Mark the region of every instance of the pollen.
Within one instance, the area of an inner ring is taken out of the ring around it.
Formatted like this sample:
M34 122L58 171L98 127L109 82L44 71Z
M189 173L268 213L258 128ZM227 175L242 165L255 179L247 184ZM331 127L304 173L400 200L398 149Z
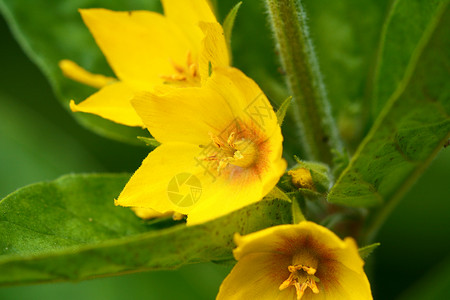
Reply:
M297 296L297 300L300 300L303 296L308 287L310 288L314 294L318 294L319 290L316 283L320 281L315 275L317 270L315 268L304 265L298 264L294 265L287 266L290 273L289 277L278 287L280 291L285 289L291 286L295 286Z
M230 165L237 166L243 168L247 168L251 166L256 162L258 155L258 150L256 145L251 139L243 137L242 135L233 131L228 136L226 141L219 137L212 134L210 136L215 149L213 150L211 155L204 157L204 160L214 162L216 163L216 172L220 175L225 168Z
M268 149L267 139L262 131L252 124L248 124L240 120L236 120L219 134L209 133L211 142L207 145L199 145L203 150L201 154L197 159L205 162L204 166L213 174L220 176L226 176L230 179L238 180L255 176L258 177L266 170Z
M172 65L174 73L167 75L159 75L164 80L166 84L171 84L181 86L200 86L200 78L198 68L198 64L193 60L192 55L190 51L188 51L185 65L178 64L171 60Z

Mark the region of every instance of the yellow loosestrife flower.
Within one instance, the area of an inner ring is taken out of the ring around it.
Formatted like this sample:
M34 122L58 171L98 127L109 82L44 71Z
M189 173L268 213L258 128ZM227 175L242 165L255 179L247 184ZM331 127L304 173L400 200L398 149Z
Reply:
M163 84L180 87L199 86L208 76L209 62L214 67L229 66L229 59L222 27L216 20L207 0L162 0L165 15L147 11L117 12L104 9L80 9L81 15L118 79L90 73L68 60L61 61L60 66L66 76L72 79L100 89L78 105L72 99L70 106L73 111L92 113L124 125L145 127L143 123L129 102L136 91L153 91L155 86Z
M363 269L364 261L360 258L355 241L351 237L342 240L326 228L311 222L304 221L296 225L282 225L269 228L244 236L235 235L235 240L237 247L234 251L234 255L238 262L221 285L217 299L252 299L271 300L275 299L290 300L317 300L321 299L334 300L361 300L372 299L370 285Z
M274 187L286 168L286 163L282 158L282 137L275 113L268 100L254 81L235 68L226 67L214 69L211 75L202 87L170 88L163 86L155 93L143 92L132 99L132 104L150 132L161 144L143 161L142 165L134 174L116 201L116 205L150 208L162 213L173 211L188 215L188 225L204 222L218 217L260 200Z

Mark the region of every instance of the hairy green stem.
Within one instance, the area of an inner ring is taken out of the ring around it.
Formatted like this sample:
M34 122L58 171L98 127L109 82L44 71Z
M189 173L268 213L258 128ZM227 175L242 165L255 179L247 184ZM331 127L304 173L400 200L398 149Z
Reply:
M281 59L281 63L286 75L288 87L294 99L292 109L302 141L307 159L321 161L333 165L333 149L342 152L342 146L336 126L332 116L325 89L306 23L306 16L299 0L265 0L268 9L270 22L272 27Z

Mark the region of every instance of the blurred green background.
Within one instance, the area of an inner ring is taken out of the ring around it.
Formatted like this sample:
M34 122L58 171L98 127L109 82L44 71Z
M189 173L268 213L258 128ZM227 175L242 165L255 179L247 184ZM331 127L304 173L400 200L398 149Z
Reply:
M93 172L130 172L136 169L148 151L143 147L131 146L100 137L81 127L57 101L46 79L33 63L28 59L12 36L5 21L0 19L1 50L0 61L1 70L0 75L0 198L27 184L45 180L51 180L68 173ZM377 239L381 244L372 257L368 270L375 299L450 299L450 148L442 151L390 217ZM0 289L0 299L95 299L211 299L215 297L221 282L229 271L229 267L212 264L202 264L182 267L178 270L135 274L76 283L59 283L34 286L9 287ZM253 9L261 13L260 18L264 18L262 6L244 7L236 24L237 30L249 31L249 20L245 20L247 10ZM277 67L270 61L264 72L254 68L246 71L257 80L262 80L265 72L273 72ZM245 61L255 65L260 58L249 54L235 60L238 65ZM246 48L248 42L237 36L234 51ZM333 67L333 59L321 63L324 69ZM274 49L265 47L262 52L272 54ZM224 10L232 6L220 3ZM269 40L268 29L263 30ZM319 40L316 45L320 46L324 43ZM336 20L330 19L330 27ZM257 43L253 46L257 48L262 45ZM350 53L356 49L347 49Z

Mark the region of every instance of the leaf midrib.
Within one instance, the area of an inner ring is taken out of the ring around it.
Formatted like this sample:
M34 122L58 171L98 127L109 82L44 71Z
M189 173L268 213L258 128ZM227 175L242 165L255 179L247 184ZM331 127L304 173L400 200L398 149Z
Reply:
M407 66L404 77L396 90L389 99L373 125L371 129L358 148L353 157L359 157L366 146L371 140L376 133L393 106L403 93L414 73L419 59L437 26L444 14L448 3L441 3L438 10L439 12L424 32ZM400 187L397 192L391 195L388 199L384 199L385 202L389 202L393 198L397 198L397 194L402 195L415 180L411 182L410 179L412 177L416 178L418 176L417 172L425 168L435 155L433 155L422 164L418 164L419 168L415 167L415 171L409 177ZM349 164L341 174L334 186L338 186L346 173L354 167L356 160L352 159ZM365 180L362 179L365 183L370 184ZM442 148L441 144L437 149ZM398 194L400 190L402 194ZM395 6L393 4L392 10ZM429 101L431 100L427 99L425 100ZM424 165L421 168L420 165ZM333 189L329 192L331 193Z

